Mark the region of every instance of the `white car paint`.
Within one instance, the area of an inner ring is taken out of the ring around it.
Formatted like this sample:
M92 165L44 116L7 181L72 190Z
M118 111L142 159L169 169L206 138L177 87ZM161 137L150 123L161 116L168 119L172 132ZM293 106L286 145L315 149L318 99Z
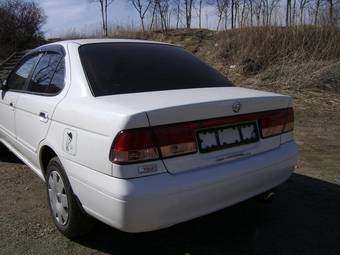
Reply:
M142 232L162 228L218 210L264 192L282 183L291 175L297 160L297 149L291 132L266 139L262 139L258 142L204 154L197 153L168 159L127 165L114 164L109 159L110 150L114 139L121 130L236 115L232 110L232 104L237 101L242 104L242 114L292 107L291 97L271 93L235 87L176 90L138 93L97 97L92 96L79 56L78 49L83 44L95 43L118 42L141 43L135 40L77 40L54 43L62 46L65 50L65 87L58 96L50 97L0 90L0 141L29 166L45 182L41 154L42 149L47 146L53 150L62 162L73 190L87 213L113 227L130 232ZM72 133L76 140L70 145L67 140L67 132ZM157 172L140 172L141 167L153 167ZM42 120L39 114L42 110L47 113L47 120ZM246 155L239 158L232 155Z

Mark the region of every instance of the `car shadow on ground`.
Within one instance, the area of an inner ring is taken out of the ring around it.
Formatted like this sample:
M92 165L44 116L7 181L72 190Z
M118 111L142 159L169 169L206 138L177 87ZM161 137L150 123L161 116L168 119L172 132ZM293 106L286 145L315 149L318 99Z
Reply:
M118 254L271 254L340 254L340 186L302 175L294 174L290 180L276 189L276 198L271 203L265 203L255 199L251 199L240 204L213 214L163 230L148 233L136 234L128 234L113 229L103 224L99 224L90 235L76 241L85 246L104 252Z
M17 157L12 153L3 145L0 142L0 162L7 163L23 164L23 162Z

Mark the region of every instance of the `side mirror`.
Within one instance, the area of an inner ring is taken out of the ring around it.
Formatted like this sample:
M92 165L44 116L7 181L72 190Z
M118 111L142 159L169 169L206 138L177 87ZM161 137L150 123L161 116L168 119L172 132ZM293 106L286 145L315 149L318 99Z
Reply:
M0 79L0 90L6 91L7 89L6 80L4 80Z

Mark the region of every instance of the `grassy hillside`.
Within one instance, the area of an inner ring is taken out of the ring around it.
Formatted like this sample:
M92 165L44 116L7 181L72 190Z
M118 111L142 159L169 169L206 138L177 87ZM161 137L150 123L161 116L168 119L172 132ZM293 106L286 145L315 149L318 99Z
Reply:
M340 92L340 29L329 27L320 27L307 26L284 28L277 27L267 28L248 28L231 30L220 32L194 29L190 30L181 29L169 31L166 35L160 32L140 33L110 33L111 38L130 38L154 40L168 42L182 46L191 51L219 70L237 84L260 87L264 86L271 90L284 89L302 90L307 89L315 90L320 89ZM64 39L87 37L82 35L73 34L66 35ZM88 37L96 37L93 35Z

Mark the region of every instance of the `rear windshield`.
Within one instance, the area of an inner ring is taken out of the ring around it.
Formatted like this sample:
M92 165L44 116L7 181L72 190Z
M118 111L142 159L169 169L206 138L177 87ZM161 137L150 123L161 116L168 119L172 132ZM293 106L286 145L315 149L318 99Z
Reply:
M154 91L195 88L222 87L231 86L233 85L215 70L184 49L170 45L166 45L142 43L102 43L84 45L79 48L79 52L83 67L91 87L94 96L101 96L119 94Z

